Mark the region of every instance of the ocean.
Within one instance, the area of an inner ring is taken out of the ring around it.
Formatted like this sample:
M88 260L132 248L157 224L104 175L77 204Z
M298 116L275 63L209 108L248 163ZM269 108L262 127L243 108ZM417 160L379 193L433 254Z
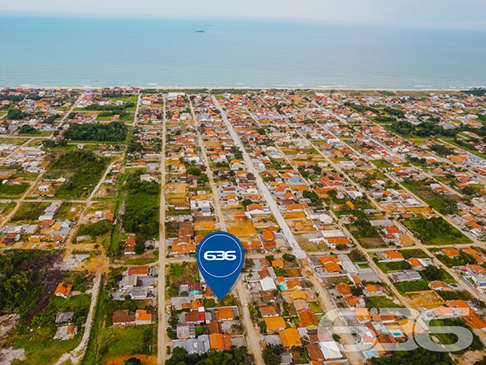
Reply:
M316 22L304 23L249 21L139 19L0 17L0 87L90 87L113 86L164 87L215 87L401 89L460 89L486 85L486 31L466 30L406 29L325 24Z

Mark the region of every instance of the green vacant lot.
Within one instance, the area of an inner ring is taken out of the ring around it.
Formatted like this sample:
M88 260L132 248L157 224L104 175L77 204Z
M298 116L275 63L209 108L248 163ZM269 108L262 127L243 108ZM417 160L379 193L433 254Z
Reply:
M83 294L66 299L54 296L52 296L48 305L42 312L35 315L32 320L32 326L36 329L32 332L28 331L25 326L20 326L19 331L11 337L8 341L14 348L24 348L26 352L27 363L32 364L51 364L58 360L63 353L73 350L80 343L82 336L82 326L86 320L91 300L91 295ZM73 323L78 327L78 333L73 340L60 341L53 338L56 332L57 328L55 321L56 312L73 311L74 313Z
M433 208L442 214L452 214L458 211L457 204L459 199L459 195L447 195L436 192L433 190L422 181L418 181L406 180L402 184L429 204Z
M156 312L156 308L148 306L149 301L128 299L123 301L112 300L110 292L118 286L118 282L121 278L121 273L124 268L111 269L106 281L102 287L97 305L90 339L86 355L83 364L88 365L93 365L104 364L108 359L118 356L126 356L138 354L153 355L157 352L157 327L153 324L148 325L126 326L112 326L112 316L115 310L127 309L131 311L139 309L145 309L154 316Z
M93 152L82 150L80 151L71 151L61 155L57 159L52 165L47 174L50 178L66 177L68 181L57 189L56 194L56 198L65 199L77 199L85 197L93 190L105 171L108 163L108 159L102 157L96 156Z
M11 221L12 222L24 222L26 223L31 222L38 221L38 217L43 214L44 210L49 206L49 203L37 202L25 202L15 214Z
M443 245L458 244L471 243L472 241L461 233L461 232L451 225L441 217L433 217L429 219L421 218L406 220L403 222L413 233L418 238L425 244L436 245Z
M11 198L19 197L27 190L30 185L27 183L17 184L19 185L1 184L0 187L0 197L5 198L6 198L13 197Z

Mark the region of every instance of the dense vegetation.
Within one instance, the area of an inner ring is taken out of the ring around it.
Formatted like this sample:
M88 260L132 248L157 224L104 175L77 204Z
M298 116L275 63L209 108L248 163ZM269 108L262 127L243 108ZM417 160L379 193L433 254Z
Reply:
M433 333L433 326L446 327L444 326L459 327L463 327L469 329L473 335L473 339L471 344L465 349L461 349L461 342L457 335L453 333L435 333L431 336L438 338L441 344L450 345L458 345L453 347L454 349L458 348L453 352L463 353L467 351L478 351L484 348L483 344L477 335L472 332L471 328L467 326L463 320L458 318L449 318L445 319L439 319L431 320L430 323L431 330Z
M482 87L475 87L469 90L464 91L464 93L476 96L482 96L486 95L486 88Z
M121 122L113 122L108 124L81 124L71 123L69 129L64 133L64 137L71 140L80 141L120 142L125 141L128 130L127 126Z
M30 185L26 183L22 183L22 184L13 185L5 184L1 184L0 187L0 196L17 196L24 193Z
M187 365L185 364L193 365L244 365L252 363L247 360L247 347L242 347L236 348L232 350L228 350L220 352L214 349L209 349L206 354L198 355L199 354L188 355L187 350L181 347L177 347L173 350L171 358L166 361L166 365Z
M421 218L406 220L404 221L405 225L425 244L451 244L470 243L471 241L458 230L441 217L433 217L429 219Z
M21 126L19 130L19 134L40 134L41 132L35 128L34 128L29 125L25 124Z
M127 102L122 105L101 105L93 104L88 106L83 109L85 110L108 111L114 112L119 114L123 113L126 109L135 107L135 102L129 101L131 102Z
M32 264L36 258L41 259L51 253L43 251L36 251L15 250L11 251L6 251L0 258L0 314L5 313L16 313L23 317L27 316L37 304L38 299L44 291L44 286L41 284L43 276L40 272L31 268Z
M141 170L132 174L128 179L126 184L127 194L125 212L122 217L123 227L127 232L134 233L140 238L147 239L157 237L159 230L159 200L160 186L155 182L140 181Z
M437 291L437 292L442 299L446 301L449 300L459 300L470 301L474 300L474 298L469 292L465 290L461 291L457 290L452 290L454 291Z
M429 265L423 270L422 270L420 274L424 280L431 281L447 281L452 279L452 278L446 271L435 266Z
M65 148L69 145L68 144L67 140L63 139L47 139L42 141L42 146L48 149L52 149L58 147Z
M359 238L365 238L363 237L370 238L379 237L378 229L374 226L372 226L365 214L362 210L353 210L356 220L353 222L358 231L356 236Z
M155 308L150 305L149 301L141 300L134 300L127 297L126 300L113 300L110 292L118 288L118 284L121 279L124 268L120 267L116 268L111 268L107 278L105 275L100 290L99 298L96 307L90 339L83 364L92 365L105 364L107 360L117 356L141 354L148 355L153 355L156 348L156 326L152 325L122 326L112 326L112 316L115 311L128 309L133 312L138 309L146 310L150 313L155 313Z
M412 365L410 364L419 365L425 364L444 365L452 365L453 363L448 353L430 351L421 347L420 348L411 351L395 352L392 356L386 357L372 358L370 362L373 365Z
M403 182L403 185L426 201L430 206L438 211L442 214L455 214L458 210L457 205L457 201L450 197L444 194L439 193L433 190L422 182L420 181L415 181L408 179Z
M459 253L460 257L452 257L452 258L446 255L439 255L438 257L447 267L462 266L468 264L477 264L477 262L475 258L462 250L460 250Z
M443 145L437 144L433 144L430 148L440 156L444 157L445 156L454 154L453 151Z
M419 124L415 125L407 121L397 121L391 124L390 126L393 131L401 135L406 136L431 137L437 136L438 137L454 137L454 142L471 150L471 147L468 143L456 138L458 133L464 131L468 131L473 132L479 136L482 137L484 142L486 139L486 126L484 125L479 128L474 128L468 125L462 125L456 128L450 129L445 129L439 124L440 120L437 118L432 117L426 121ZM483 121L484 117L483 114L478 114L478 119ZM477 142L480 140L472 138Z
M91 299L89 294L80 294L66 299L55 296L51 296L46 307L38 312L39 305L34 311L31 323L28 326L28 321L21 322L17 329L7 340L7 347L21 348L25 349L26 358L25 363L32 364L53 364L64 353L68 352L75 348L81 340L84 325L89 309ZM62 341L53 338L57 330L57 326L55 322L56 314L65 311L74 311L74 316L72 322L78 328L78 332L74 339ZM87 279L84 274L76 272L63 280L74 285L76 290L85 291ZM56 286L58 277L54 280L50 279L50 282Z
M13 218L12 216L11 222L18 222L22 221L24 222L37 220L44 210L48 207L49 203L43 202L27 202L29 201L23 203L19 210L15 214Z
M111 221L104 219L92 224L86 225L81 226L77 233L78 236L87 236L96 237L104 235L111 232L112 228L113 228L113 224Z
M56 197L79 198L84 196L93 189L100 179L107 165L107 159L96 156L92 151L77 150L79 151L70 151L60 156L52 165L51 170L64 170L65 176L73 172L75 173L69 178L68 182L60 186L56 192Z
M439 120L428 120L417 125L415 125L406 121L397 121L391 124L391 128L396 132L404 136L408 136L413 135L421 137L442 136L446 136L451 137L457 134L457 129L445 129L438 124Z
M21 120L24 118L24 114L21 110L17 109L10 109L7 114L7 119L12 120Z

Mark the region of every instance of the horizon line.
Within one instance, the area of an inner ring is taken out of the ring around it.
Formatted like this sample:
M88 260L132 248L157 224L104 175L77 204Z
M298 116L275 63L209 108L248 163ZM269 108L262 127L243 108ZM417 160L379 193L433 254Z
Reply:
M486 85L470 86L466 88L414 88L380 88L372 87L368 88L336 87L254 87L250 86L228 87L224 87L220 86L216 87L194 86L187 87L167 86L148 86L146 87L130 85L110 86L99 86L89 87L85 86L81 87L61 86L38 86L26 87L0 86L1 89L20 89L24 90L31 89L35 90L46 89L58 89L81 90L94 90L108 88L136 88L142 90L198 90L202 89L210 91L213 90L246 90L250 91L255 90L311 90L318 91L322 90L326 91L330 90L347 91L431 91L437 91L462 92L469 91L475 88L486 88Z
M199 17L193 16L170 16L143 14L129 15L131 14L109 14L87 13L55 12L32 12L6 11L1 14L0 18L16 17L35 18L53 18L76 19L95 19L118 20L154 20L193 21L224 21L259 22L290 23L303 23L325 25L366 27L375 28L417 29L418 30L453 30L476 31L486 31L486 22L477 23L422 23L416 24L391 22L368 22L364 21L360 22L355 21L351 22L327 19L305 18L289 18L263 17L255 16L251 17L245 16L223 16L215 17L203 16Z

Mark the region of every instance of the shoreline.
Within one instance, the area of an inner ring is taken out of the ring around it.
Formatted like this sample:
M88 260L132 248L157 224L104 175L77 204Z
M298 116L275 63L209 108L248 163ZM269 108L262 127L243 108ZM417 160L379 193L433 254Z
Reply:
M486 88L486 86L469 86L466 88L412 88L363 88L331 87L266 87L234 86L216 87L194 86L187 87L179 86L137 86L133 85L97 86L90 87L82 86L83 87L68 86L0 86L0 91L6 88L11 89L32 89L36 90L55 89L80 90L97 90L107 88L137 88L143 90L249 90L284 90L321 91L329 91L333 90L340 91L386 91L409 92L425 91L429 92L433 91L448 92L460 92L467 91L473 88Z

